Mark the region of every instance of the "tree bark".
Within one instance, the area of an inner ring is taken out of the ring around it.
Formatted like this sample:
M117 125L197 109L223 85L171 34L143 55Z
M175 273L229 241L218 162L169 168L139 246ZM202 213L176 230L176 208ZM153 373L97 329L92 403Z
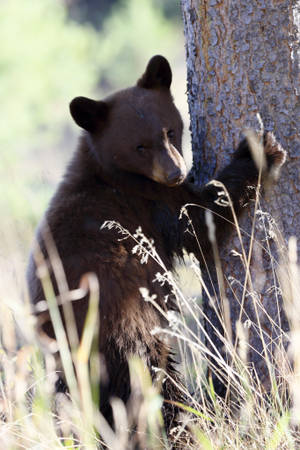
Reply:
M238 2L231 0L181 0L186 43L189 111L191 122L194 180L196 184L207 183L229 160L232 152L241 138L241 132L246 128L260 129L262 120L264 129L273 131L277 139L288 153L288 159L281 173L280 180L263 202L255 219L256 239L267 250L271 248L272 255L271 260L258 244L254 244L251 261L252 292L243 293L245 273L241 260L230 251L242 252L236 235L222 254L223 267L230 307L231 320L235 337L235 325L242 311L239 302L244 295L244 308L241 321L249 326L249 337L248 360L253 364L261 382L269 390L269 373L265 362L266 350L273 364L278 340L282 339L288 326L276 280L278 253L272 240L273 222L269 215L260 211L266 211L271 214L283 232L286 241L290 236L300 236L300 178L299 174L300 142L300 43L300 2L296 0L242 0ZM250 234L253 218L249 211L240 222L240 227ZM212 322L221 328L207 299L204 303L204 312ZM216 343L217 339L212 327L207 324L207 330ZM257 326L263 330L264 344Z

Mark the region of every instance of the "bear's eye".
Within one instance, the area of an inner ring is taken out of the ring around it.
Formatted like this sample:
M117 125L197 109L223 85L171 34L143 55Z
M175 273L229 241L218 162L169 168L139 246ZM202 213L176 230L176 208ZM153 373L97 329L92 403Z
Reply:
M146 149L146 147L142 145L138 145L136 148L137 151L142 154L145 153Z
M175 137L175 131L173 130L169 130L167 133L168 138L172 139L173 138Z

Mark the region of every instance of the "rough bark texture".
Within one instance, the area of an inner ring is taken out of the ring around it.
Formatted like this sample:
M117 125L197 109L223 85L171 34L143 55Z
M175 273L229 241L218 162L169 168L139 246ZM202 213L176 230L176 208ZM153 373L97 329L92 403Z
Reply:
M300 236L300 178L299 174L300 142L300 60L299 40L300 36L300 2L295 0L240 0L181 0L186 42L188 85L188 95L191 121L192 143L194 163L193 170L195 182L201 184L212 178L228 161L233 149L237 144L245 127L260 128L257 113L261 118L265 130L271 130L288 153L288 158L279 181L263 204L262 209L271 213L282 229L286 239L293 235ZM273 267L277 268L256 245L252 257L252 277L255 292L245 297L245 310L242 320L250 323L249 340L254 350L249 349L248 357L255 367L262 382L268 387L268 373L262 358L262 345L255 325L259 320L265 333L268 350L272 350L274 341L281 332L260 307L264 307L276 324L281 324L284 330L288 328L282 309L282 301L274 285ZM231 319L234 325L239 316L240 308L237 299L241 299L241 289L239 283L244 284L245 273L239 258L232 256L231 249L241 252L237 238L233 238L223 255L225 274L230 301ZM267 215L261 214L255 219L259 233L255 235L265 247L271 245L274 258L278 256L271 241L271 222ZM249 213L241 222L240 226L250 233L252 220ZM218 323L207 301L203 307L213 322ZM263 227L267 227L267 234L262 232ZM254 310L258 306L259 318ZM210 334L214 334L212 329L208 327Z

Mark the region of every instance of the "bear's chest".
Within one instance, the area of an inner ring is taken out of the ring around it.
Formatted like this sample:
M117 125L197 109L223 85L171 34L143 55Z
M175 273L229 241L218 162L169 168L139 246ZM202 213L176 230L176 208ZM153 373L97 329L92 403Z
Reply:
M173 255L182 256L182 225L179 219L179 211L175 211L164 198L160 201L156 199L148 199L137 196L130 196L116 190L112 192L111 188L108 193L104 192L98 201L93 205L89 204L89 213L87 214L81 210L83 233L91 238L95 245L99 244L103 252L103 247L107 246L109 242L117 245L121 243L129 250L136 245L136 239L142 240L142 234L148 239L153 240L155 248L160 257L169 268L171 268ZM107 226L103 227L104 222L107 222ZM129 237L125 238L128 231Z
M145 237L154 239L154 244L157 250L164 253L169 257L173 254L178 252L182 245L181 228L179 218L179 212L175 211L163 198L161 201L157 200L141 199L127 199L127 201L122 202L121 215L121 221L125 224L127 223L130 231L135 231L139 228L147 236ZM163 253L159 255L163 258Z
M182 239L181 226L178 212L171 209L166 203L162 202L154 202L152 206L151 213L151 220L153 227L162 240L163 247L169 259L175 255L182 256Z

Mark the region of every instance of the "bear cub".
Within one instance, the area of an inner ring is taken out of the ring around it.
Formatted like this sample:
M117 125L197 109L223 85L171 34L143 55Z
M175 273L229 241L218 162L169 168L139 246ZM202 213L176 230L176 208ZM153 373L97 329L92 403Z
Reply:
M166 270L173 270L175 256L182 256L183 249L194 253L202 264L211 258L211 250L205 223L204 211L208 209L212 212L216 228L216 235L219 245L230 235L233 219L229 202L217 202L220 187L210 184L198 189L187 182L187 171L181 148L183 125L180 114L174 104L170 91L172 75L168 61L158 54L150 60L144 73L134 86L111 95L100 101L79 97L71 101L70 111L75 123L84 130L74 155L37 231L36 238L39 248L47 262L56 295L62 295L51 264L46 234L50 231L64 269L69 289L76 290L84 273L93 272L99 280L99 356L105 363L106 377L100 382L100 409L108 421L113 424L112 410L110 404L111 397L118 397L128 404L131 392L128 359L134 354L143 360L154 380L156 372L154 368L163 368L168 374L160 388L164 400L184 401L180 385L180 379L174 367L170 347L160 335L151 333L154 328L166 326L166 320L157 307L141 298L140 287L148 288L150 295L156 294L157 305L164 311L177 309L168 285L153 281L162 269L156 260L149 257L147 263L141 264L138 255L131 252L136 243L131 238L121 239L118 230L101 227L105 221L116 221L133 235L139 226L146 237L151 238ZM242 140L231 161L216 178L226 187L236 214L240 214L251 197L255 195L258 173L246 140ZM271 133L266 133L262 138L267 163L263 175L283 164L286 155ZM28 282L31 301L37 307L45 297L38 275L33 250L28 267ZM88 305L89 295L72 302L64 292L64 301L71 302L80 337ZM41 333L55 339L48 310L38 313ZM177 408L164 401L163 414L168 433L176 421ZM179 218L181 209L187 202L201 206L189 208L189 215L198 238L198 243L189 231L189 222L186 216Z

